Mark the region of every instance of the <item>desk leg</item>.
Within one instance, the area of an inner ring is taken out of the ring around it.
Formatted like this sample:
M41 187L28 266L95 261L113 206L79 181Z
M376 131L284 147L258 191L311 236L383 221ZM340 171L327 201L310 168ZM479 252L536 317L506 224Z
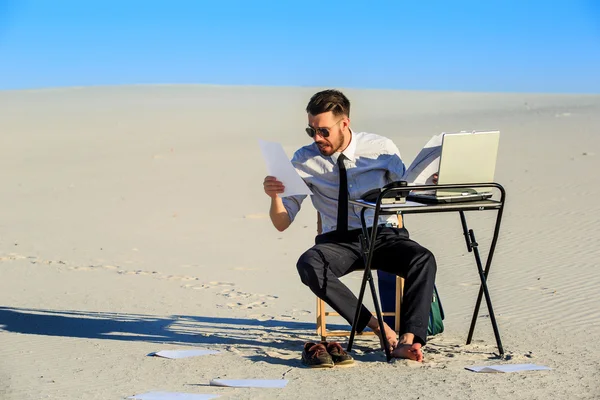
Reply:
M469 236L469 233L467 225L466 218L463 211L459 211L459 214L461 219L461 223L463 230L463 234L465 239L466 245L468 252L472 252L472 248Z
M347 348L347 352L351 351L355 335L357 329L357 325L361 309L361 305L363 304L364 293L366 288L367 281L372 279L370 272L366 267L365 269L358 298L357 308L356 309L351 331ZM364 260L367 258L366 255L368 247L364 247L365 243L364 235L360 235L360 239L362 250Z
M388 342L387 337L385 333L384 323L380 308L376 290L372 276L371 270L369 266L369 282L372 295L373 299L373 302L375 309L382 339L387 361L389 362L391 359L391 353L390 346Z
M486 304L488 308L493 329L500 355L501 358L504 358L504 352L499 333L489 293L487 285L487 276L484 271L481 262L478 249L473 230L469 231L472 243L478 269L480 277L482 284L481 288L485 294Z
M483 294L485 296L487 305L499 352L500 357L504 358L504 352L490 297L487 285L487 276L488 276L499 230L499 225L501 214L500 212L497 220L491 248L487 259L485 272L483 269L477 243L475 237L473 230L468 230L466 223L466 219L462 210L460 214L463 231L469 252L473 251L481 281L481 285L472 319L466 345L471 343L480 306Z
M376 226L373 230L371 240L367 239L368 235L364 218L364 209L361 215L361 217L363 228L363 233L360 237L361 248L365 267L363 278L357 304L357 308L355 314L348 344L347 351L351 351L356 331L359 316L364 297L364 293L366 289L366 283L369 282L371 292L373 297L373 301L385 351L388 363L392 358L389 344L385 334L384 323L372 275L371 268L372 255L375 236L376 238Z
M347 351L350 352L352 347L356 331L358 319L360 314L361 307L368 277L366 267L362 281L358 299L358 304L353 321L348 344ZM368 262L368 254L370 249L368 239L368 231L366 227L365 212L364 208L361 213L361 221L362 235L359 235L359 241L361 250L361 254L364 262L366 266Z

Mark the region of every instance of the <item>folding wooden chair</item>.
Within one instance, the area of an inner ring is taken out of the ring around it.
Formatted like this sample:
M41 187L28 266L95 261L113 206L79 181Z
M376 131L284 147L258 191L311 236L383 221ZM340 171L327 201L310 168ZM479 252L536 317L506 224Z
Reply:
M316 330L322 341L325 341L327 337L337 337L350 336L350 330L346 331L342 330L330 331L327 330L326 321L326 317L331 316L339 316L339 313L331 311L326 311L327 304L321 299L317 297L317 309ZM400 328L400 314L404 282L403 278L396 276L396 285L395 312L382 312L382 316L394 316L394 329L398 335L399 334ZM317 212L317 231L319 235L322 231L321 216ZM374 335L373 331L366 331L368 332L357 333L357 335ZM398 226L402 228L402 217L398 214ZM372 314L375 315L374 311Z

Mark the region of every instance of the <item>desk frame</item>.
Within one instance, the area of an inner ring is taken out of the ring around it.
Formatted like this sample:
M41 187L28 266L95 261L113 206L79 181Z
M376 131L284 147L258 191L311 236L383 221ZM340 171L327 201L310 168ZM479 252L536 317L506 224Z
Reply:
M468 252L473 252L479 274L481 285L472 318L466 345L471 343L482 299L484 295L499 352L500 359L504 359L504 352L487 285L487 280L497 242L506 196L504 188L499 183L472 183L467 184L423 185L382 189L375 203L371 203L360 200L349 200L350 204L362 207L361 214L362 233L359 238L365 267L356 311L348 344L347 351L351 351L356 331L360 311L363 300L367 282L370 286L380 331L384 333L384 325L381 311L377 297L371 269L374 247L378 231L379 219L380 215L429 213L440 212L459 212L465 241ZM500 190L500 200L487 200L456 203L433 204L414 206L399 204L382 204L382 200L386 197L393 197L408 190L461 189L467 188L494 188ZM492 241L487 259L483 268L477 243L473 229L468 229L464 211L484 211L486 210L497 210L497 214ZM374 209L373 223L372 230L369 236L364 212L369 209ZM381 334L388 363L392 359L388 341L385 334Z

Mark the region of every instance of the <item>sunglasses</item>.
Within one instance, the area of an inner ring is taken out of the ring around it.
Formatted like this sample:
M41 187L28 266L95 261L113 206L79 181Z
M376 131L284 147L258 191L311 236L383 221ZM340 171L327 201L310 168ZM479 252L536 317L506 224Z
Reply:
M309 125L306 129L306 133L307 133L309 137L314 138L316 134L318 134L324 138L325 138L329 137L330 131L333 127L340 123L344 118L339 119L335 124L330 127L326 127L314 128L310 126Z

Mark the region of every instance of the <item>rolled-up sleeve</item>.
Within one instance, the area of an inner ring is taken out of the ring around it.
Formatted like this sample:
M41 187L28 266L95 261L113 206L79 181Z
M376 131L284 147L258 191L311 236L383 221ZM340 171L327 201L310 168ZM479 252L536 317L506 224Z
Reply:
M401 158L400 153L396 145L389 139L386 144L386 149L391 156L388 166L388 176L391 181L400 181L403 177L405 173L406 169L404 164Z
M296 216L300 210L302 202L308 196L304 195L297 195L293 196L288 196L281 199L290 219L290 222L293 222Z

